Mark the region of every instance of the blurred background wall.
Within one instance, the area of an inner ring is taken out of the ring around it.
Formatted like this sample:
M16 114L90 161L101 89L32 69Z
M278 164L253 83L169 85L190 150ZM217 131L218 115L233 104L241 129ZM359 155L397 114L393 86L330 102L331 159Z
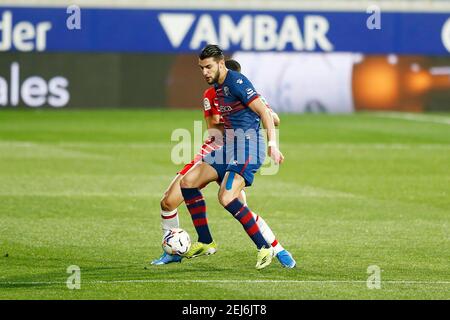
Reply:
M96 0L90 1L36 0L0 1L0 109L27 108L200 108L202 91L207 88L197 65L197 54L206 43L216 43L241 63L243 73L250 78L259 92L264 95L275 110L283 112L349 112L360 110L433 111L450 111L450 1L374 1L228 0L181 0L165 1L143 0Z

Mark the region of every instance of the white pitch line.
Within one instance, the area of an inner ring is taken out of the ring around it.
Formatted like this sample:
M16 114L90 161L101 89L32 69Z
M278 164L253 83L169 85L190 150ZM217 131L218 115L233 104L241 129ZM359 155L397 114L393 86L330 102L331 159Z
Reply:
M327 143L319 143L315 144L311 143L303 143L283 142L281 145L283 146L294 147L298 150L302 148L324 149L342 149L346 150L359 149L446 149L450 148L450 144L412 144L390 143L382 144L384 143L333 143L335 144Z
M432 123L436 123L441 124L450 125L450 118L445 117L441 118L434 117L421 115L420 114L402 113L379 113L381 114L376 114L375 116L384 118L388 118L404 120L423 122Z
M350 284L367 283L367 280L212 280L203 280L199 279L195 280L159 279L132 279L130 280L102 280L82 281L82 284L104 284L127 283L226 283L254 283L271 284L276 283L299 284L335 284L344 283ZM413 284L444 285L450 285L450 281L424 281L402 280L386 280L381 283L390 284ZM4 282L0 282L0 286L3 285L36 285L59 284L65 284L67 282L55 281L13 282L8 281Z
M129 143L119 142L115 143L105 142L41 142L19 141L2 140L0 143L0 147L8 148L12 147L21 148L31 148L54 147L71 147L94 148L156 148L169 148L175 143L169 142L146 142L138 143L140 142Z
M72 191L64 192L53 192L55 193L47 192L0 192L0 197L44 197L55 198L72 197L76 198L81 197L85 198L92 197L104 197L111 198L109 197L120 198L143 198L160 197L161 193L150 192L148 193L123 193L103 192L105 193L97 192L70 192Z

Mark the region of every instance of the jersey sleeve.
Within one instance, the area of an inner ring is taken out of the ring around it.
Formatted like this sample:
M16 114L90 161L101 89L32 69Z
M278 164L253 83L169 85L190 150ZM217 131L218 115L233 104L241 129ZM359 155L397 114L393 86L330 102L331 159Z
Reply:
M212 108L214 107L214 98L212 94L212 92L216 92L213 90L209 89L205 91L203 95L203 103L204 117L206 118L212 116L213 114Z
M244 105L248 106L252 101L259 97L259 95L252 84L245 76L241 74L240 76L235 79L233 84L230 89L232 94L241 101Z

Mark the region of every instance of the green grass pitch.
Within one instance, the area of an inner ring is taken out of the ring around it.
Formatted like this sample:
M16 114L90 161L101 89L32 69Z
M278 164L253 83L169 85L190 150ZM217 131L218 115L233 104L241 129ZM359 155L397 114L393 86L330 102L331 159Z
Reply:
M277 260L261 271L255 270L256 250L240 224L217 203L217 185L212 184L205 191L210 227L219 249L216 255L189 260L167 266L153 267L147 263L161 254L159 199L180 166L170 161L171 148L177 143L170 140L172 131L177 128L193 129L193 121L201 119L201 111L36 111L22 112L5 110L0 112L0 299L450 299L450 133L449 116L445 114L403 115L396 114L312 115L281 115L281 149L287 159L276 176L256 176L254 186L247 190L249 207L265 218L283 245L292 252L299 266L292 270L283 269ZM75 264L81 268L81 290L68 290L66 268ZM367 288L368 267L373 265L381 268L381 289ZM180 206L181 225L195 238L195 230L185 207Z

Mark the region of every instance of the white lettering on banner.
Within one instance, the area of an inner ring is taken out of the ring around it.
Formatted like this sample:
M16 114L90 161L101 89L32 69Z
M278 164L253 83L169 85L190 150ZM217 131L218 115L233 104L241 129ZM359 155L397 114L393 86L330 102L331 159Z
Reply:
M305 47L307 51L313 51L316 47L315 43L317 43L320 48L325 51L332 51L334 47L329 41L326 35L329 29L329 25L328 21L325 17L321 16L314 15L312 16L305 16Z
M193 34L189 44L190 49L197 50L207 43L219 44L223 49L227 50L232 46L240 46L240 50L249 50L264 51L269 50L284 51L290 44L293 50L300 51L313 51L317 49L325 51L332 51L334 47L326 36L329 29L329 22L325 17L317 15L305 15L303 22L303 34L297 18L293 15L286 15L280 24L276 18L268 14L244 15L236 22L231 15L221 14L215 24L214 18L208 14L199 15L198 21L194 24L195 18L195 14L163 13L158 16L160 22L168 37L172 47L177 48L182 44L190 29L194 26Z
M441 36L442 42L445 48L450 52L450 18L448 18L446 22L444 24L442 29Z
M201 16L198 22L192 39L190 45L191 48L199 48L203 41L204 42L214 44L218 43L217 33L216 33L213 21L210 15L205 14Z
M298 26L298 22L294 15L287 15L285 19L281 28L279 37L277 45L277 50L280 51L284 49L288 43L292 43L293 48L297 51L300 51L304 49L302 37L300 31L300 27Z
M16 62L12 62L10 70L10 78L9 91L8 88L8 81L0 75L0 106L17 106L19 103L21 98L25 105L32 107L40 107L46 103L53 107L64 107L70 101L70 95L67 89L69 83L66 78L58 76L51 79L47 82L42 77L36 76L32 76L25 79L21 85L20 82L20 65Z
M63 107L69 102L70 98L69 92L67 89L69 83L67 79L58 75L57 77L50 79L48 86L51 94L48 98L48 104L53 107Z
M247 32L252 29L252 17L248 15L243 16L237 25L234 24L233 20L230 16L226 15L221 15L219 19L220 31L220 42L222 49L226 50L230 48L230 43L237 45L241 43L242 50L250 50L252 47L252 37L251 32Z
M19 80L19 64L15 62L16 63L12 63L11 67L10 78L11 83L10 87L11 93L11 105L13 106L17 106L19 102L19 85L20 87Z
M28 22L20 22L14 27L13 32L13 37L16 49L20 51L32 51L34 44L29 40L33 40L35 36L35 30L32 24Z
M39 51L44 51L46 48L46 36L47 32L51 29L52 26L50 22L42 22L37 25L36 50Z
M195 19L195 14L167 14L163 13L158 15L159 21L163 28L171 43L174 48L178 48L181 44L184 38L191 27Z
M0 106L5 105L8 103L8 88L7 83L5 79L0 77Z
M48 90L46 81L42 78L37 76L33 76L26 79L22 85L21 90L21 96L25 104L31 107L40 107L45 103Z
M36 26L29 22L25 21L19 22L14 25L13 22L13 14L9 11L4 11L0 21L0 32L1 36L0 47L0 51L8 51L14 48L19 51L27 52L35 50L38 51L43 51L46 49L47 37L47 33L51 28L52 26L50 22L41 22L36 24Z
M277 39L275 38L277 37L276 33L277 23L276 19L269 15L258 15L255 17L254 28L255 41L254 44L254 49L259 50L269 50L274 48L276 44ZM251 30L248 31L251 32Z

